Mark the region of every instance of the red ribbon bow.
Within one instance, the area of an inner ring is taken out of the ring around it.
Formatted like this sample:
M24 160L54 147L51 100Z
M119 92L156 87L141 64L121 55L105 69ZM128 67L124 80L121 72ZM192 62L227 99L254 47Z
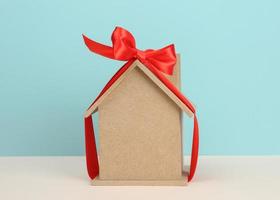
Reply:
M142 51L136 48L136 43L134 38L132 34L128 31L120 27L116 27L112 34L111 38L112 42L112 47L101 44L90 39L84 35L83 36L85 43L90 50L95 53L115 60L126 61L136 58L140 60L142 63L151 65L160 71L167 74L172 75L174 67L176 63L176 57L175 48L173 44L167 46L161 49L155 50L150 49Z
M169 88L194 114L194 122L193 137L191 158L190 171L189 169L188 181L191 181L195 173L197 164L199 144L199 134L198 121L195 113L195 109L187 98L160 72L172 75L174 66L176 63L176 57L174 45L170 45L158 50L150 50L141 51L136 48L135 40L131 33L120 27L116 27L112 34L112 47L101 44L90 39L83 35L84 40L86 45L92 52L115 60L128 61L111 79L106 85L93 103L94 104L111 86L130 65L136 58L148 67L151 72ZM88 173L91 179L94 179L99 173L99 166L93 126L91 115L85 118L85 129L86 151L86 156Z

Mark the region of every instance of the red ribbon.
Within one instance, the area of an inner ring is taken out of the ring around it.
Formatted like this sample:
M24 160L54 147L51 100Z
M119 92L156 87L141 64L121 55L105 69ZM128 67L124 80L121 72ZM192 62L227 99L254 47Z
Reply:
M112 34L111 38L112 42L112 47L107 46L96 42L90 39L84 35L83 36L85 43L90 50L95 53L115 60L126 61L136 58L140 60L142 63L146 64L148 63L156 68L160 71L167 74L172 75L174 66L176 63L176 55L174 45L170 45L158 50L154 50L150 49L143 51L136 48L135 40L131 33L124 29L120 27L116 27Z
M131 33L120 27L116 27L112 34L112 47L104 45L94 41L83 35L84 41L89 50L95 53L115 60L128 61L111 79L105 86L99 95L91 105L95 103L111 86L130 66L134 60L138 59L172 91L194 114L194 121L193 138L190 169L188 176L188 181L191 181L195 173L197 164L199 144L199 134L198 123L195 111L195 109L186 97L164 76L161 72L171 75L173 72L174 67L176 63L176 55L174 45L170 45L158 50L148 50L142 51L136 48L135 40ZM93 179L99 174L99 167L93 125L91 116L85 118L85 133L86 153L87 167L90 178Z

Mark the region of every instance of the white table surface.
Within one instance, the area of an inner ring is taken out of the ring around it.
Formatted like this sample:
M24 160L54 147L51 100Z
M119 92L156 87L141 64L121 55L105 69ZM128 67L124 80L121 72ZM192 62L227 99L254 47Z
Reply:
M280 199L280 156L258 157L229 157L207 156L201 156L199 162L197 173L192 183L185 187L177 187L163 186L165 187L151 186L90 186L85 167L85 157L0 157L0 199L3 200L17 199L22 200L43 200L47 199L52 200L60 199L91 200L103 199L122 200L128 199L132 200L139 199L170 199L174 200L181 199L189 199L193 200L198 199L203 199L228 200L233 199L237 200L246 199L261 200Z

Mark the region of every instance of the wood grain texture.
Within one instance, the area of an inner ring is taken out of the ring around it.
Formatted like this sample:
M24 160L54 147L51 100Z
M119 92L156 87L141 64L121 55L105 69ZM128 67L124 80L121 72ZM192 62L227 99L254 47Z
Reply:
M103 100L107 98L107 97L118 85L122 83L122 82L129 73L137 67L143 71L162 91L166 93L166 95L170 97L170 99L174 101L189 117L193 117L193 113L192 112L179 98L162 83L152 72L148 69L138 60L135 60L131 65L118 79L93 105L91 105L89 109L85 112L84 117L87 117L98 110L99 105L103 102ZM173 76L170 76L166 75L167 78L180 89L180 74L177 73L180 71L180 57L181 56L177 55L178 57L177 62L174 69L174 73ZM190 99L189 102L191 102Z
M100 147L99 156L100 166L99 181L95 184L126 184L130 183L137 184L156 184L158 181L165 180L165 182L158 182L158 184L174 184L177 180L179 185L185 184L182 181L182 151L181 110L167 94L161 90L140 68L136 67L130 71L118 86L111 91L99 106L99 115ZM175 70L174 77L168 77L178 88L180 84L180 78L179 67ZM133 180L137 182L125 182ZM112 180L118 182L113 183Z

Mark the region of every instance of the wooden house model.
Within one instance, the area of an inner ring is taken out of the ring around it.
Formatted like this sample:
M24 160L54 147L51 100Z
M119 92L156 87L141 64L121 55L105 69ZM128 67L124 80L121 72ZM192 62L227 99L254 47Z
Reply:
M184 185L187 181L183 169L182 132L182 111L186 112L191 118L194 114L186 105L142 63L136 59L125 70L110 87L107 91L100 96L88 109L85 114L85 118L91 115L95 112L98 112L99 140L98 159L99 157L99 175L92 182L93 185ZM180 60L177 54L177 62L172 76L165 75L180 91Z

